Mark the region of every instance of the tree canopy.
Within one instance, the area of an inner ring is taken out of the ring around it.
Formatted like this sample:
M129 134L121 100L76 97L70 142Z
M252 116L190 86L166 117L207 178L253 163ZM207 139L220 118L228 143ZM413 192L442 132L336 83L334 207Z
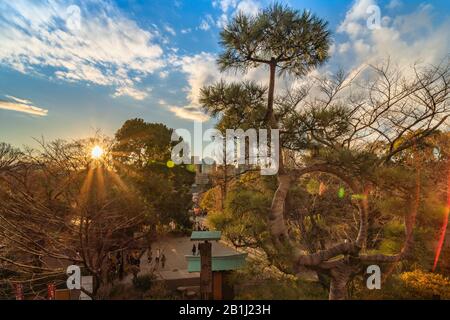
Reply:
M168 223L173 221L182 226L188 226L189 222L187 213L191 206L191 187L194 182L195 173L189 165L171 166L171 150L175 143L171 141L172 130L162 124L148 123L141 119L133 119L125 122L123 126L116 132L113 153L119 172L124 172L138 188L148 203L155 208L161 223Z
M331 40L330 33L326 22L306 10L302 12L280 4L275 3L253 17L239 12L223 30L220 35L221 39L220 43L224 49L217 61L219 66L222 71L233 69L245 72L250 68L256 68L262 65L268 67L270 71L266 114L264 119L272 127L276 127L276 120L273 113L273 109L276 74L288 74L300 77L305 75L310 71L324 63L328 59Z

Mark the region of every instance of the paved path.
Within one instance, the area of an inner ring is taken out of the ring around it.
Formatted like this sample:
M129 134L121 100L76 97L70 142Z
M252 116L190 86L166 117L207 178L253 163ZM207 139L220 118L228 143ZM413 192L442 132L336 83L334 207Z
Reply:
M148 252L145 252L141 259L141 267L139 275L143 275L151 273L153 268L155 268L155 273L159 279L169 280L180 279L195 278L199 277L199 273L187 273L187 262L185 256L188 255L192 255L192 246L195 243L198 248L198 242L192 242L191 242L189 237L180 237L178 238L164 238L152 244L153 260L151 264L148 263L147 256ZM221 255L236 254L237 252L231 248L219 242L212 242L212 255ZM160 262L158 267L155 264L156 248L160 248L162 253L164 253L166 257L166 264L163 269ZM123 281L130 284L132 280L132 275L128 275Z

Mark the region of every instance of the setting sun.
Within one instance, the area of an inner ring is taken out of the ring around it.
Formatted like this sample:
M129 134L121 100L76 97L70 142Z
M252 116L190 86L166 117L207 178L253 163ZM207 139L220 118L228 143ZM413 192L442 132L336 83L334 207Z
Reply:
M93 147L91 151L91 157L94 159L99 159L103 156L104 152L104 151L101 147L97 145L98 146Z

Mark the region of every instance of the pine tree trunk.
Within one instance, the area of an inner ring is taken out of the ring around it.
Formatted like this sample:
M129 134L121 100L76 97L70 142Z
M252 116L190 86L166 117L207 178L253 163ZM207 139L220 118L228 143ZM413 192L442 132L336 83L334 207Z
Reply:
M284 217L284 208L287 194L291 185L291 177L286 174L279 174L278 179L278 187L274 195L271 208L271 213L269 217L269 223L272 237L278 242L280 241L287 240L287 234L288 234Z
M276 77L276 64L277 63L273 62L270 65L270 78L268 96L268 105L266 117L266 123L269 124L272 129L275 129L277 126L275 119L273 110L274 100L275 85Z
M351 272L350 268L344 266L340 266L331 271L331 279L329 296L329 300L346 300L347 296L347 285L350 279Z

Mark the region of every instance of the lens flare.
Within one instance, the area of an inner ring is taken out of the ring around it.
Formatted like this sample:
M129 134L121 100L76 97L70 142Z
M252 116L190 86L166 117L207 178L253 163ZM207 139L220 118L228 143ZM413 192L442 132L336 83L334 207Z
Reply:
M167 161L167 164L166 164L168 168L174 168L175 167L175 163L172 161L171 160Z
M444 243L445 241L445 237L448 225L450 210L450 168L449 171L448 176L447 197L447 203L445 209L444 215L443 224L440 231L440 235L437 248L432 271L434 272L436 270Z
M344 199L346 194L345 190L342 186L341 188L339 188L338 192L338 196L340 199Z

